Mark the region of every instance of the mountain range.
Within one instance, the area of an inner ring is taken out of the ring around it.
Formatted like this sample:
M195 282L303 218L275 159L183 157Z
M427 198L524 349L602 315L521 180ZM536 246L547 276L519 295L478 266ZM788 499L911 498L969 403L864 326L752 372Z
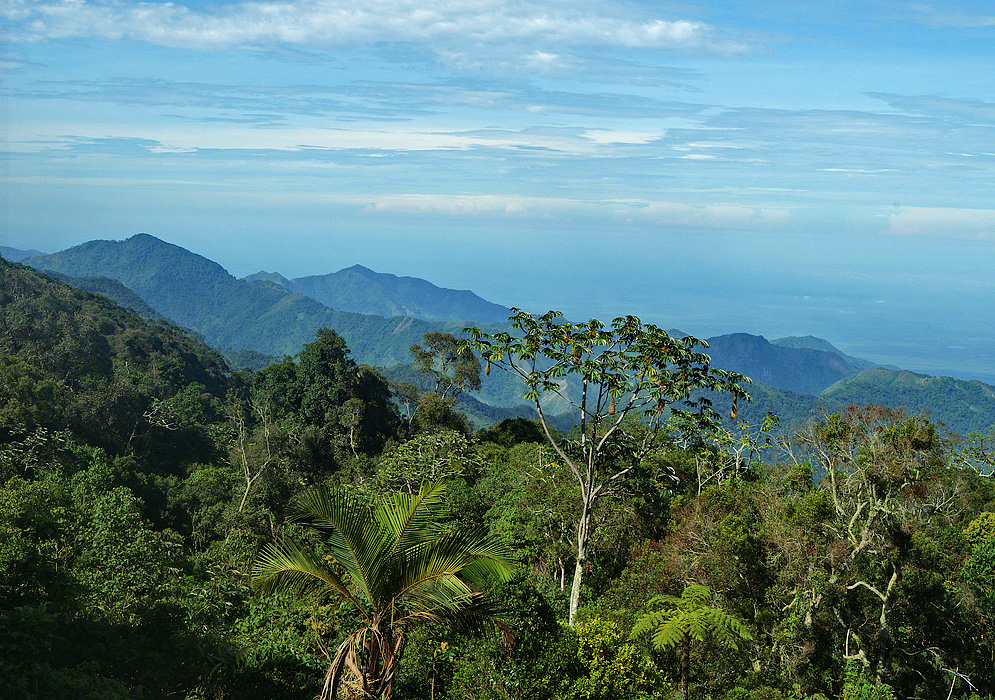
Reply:
M390 376L403 380L413 374L404 368L410 361L409 347L431 331L459 333L468 324L492 330L506 326L507 310L468 291L443 289L421 279L378 273L356 265L331 274L289 279L278 273L261 272L238 280L215 262L144 233L122 241L93 241L53 254L21 257L25 264L59 276L72 285L104 294L146 315L159 314L200 335L239 367L238 359L252 359L258 367L274 356L296 353L322 327L332 328L345 338L356 361L384 368ZM995 423L995 389L980 382L922 375L891 368L876 367L873 362L845 354L823 339L806 335L768 340L761 336L735 333L706 339L713 366L740 372L752 378L755 403L741 408L740 415L754 421L771 409L786 422L803 421L821 410L833 411L852 403L880 403L927 411L956 432L983 430ZM481 423L509 415L522 415L522 389L511 376L493 372L475 398L465 397L461 406ZM546 409L566 411L565 402Z
M440 288L422 279L375 272L359 264L330 274L288 279L277 273L260 272L242 279L249 281L261 280L275 283L295 293L310 297L330 308L358 313L388 317L405 316L431 321L447 321L456 322L471 321L488 324L500 324L506 322L510 309L487 301L468 290L453 290Z
M269 356L293 355L323 327L333 328L345 338L357 361L378 366L389 366L409 362L408 348L430 331L458 332L466 324L451 322L431 322L404 316L384 317L331 309L310 297L295 293L276 283L263 280L249 281L236 279L214 261L146 234L138 234L124 241L95 240L54 254L26 258L23 262L40 270L81 278L106 277L116 280L134 292L157 312L178 324L201 333L208 344L223 350L250 350Z

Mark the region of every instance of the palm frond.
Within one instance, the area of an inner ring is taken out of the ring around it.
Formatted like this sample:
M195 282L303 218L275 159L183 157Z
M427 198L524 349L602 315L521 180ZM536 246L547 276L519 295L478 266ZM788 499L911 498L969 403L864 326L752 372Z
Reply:
M254 585L265 593L270 593L286 590L301 591L314 590L320 594L325 594L333 591L357 607L362 613L362 608L352 595L342 580L329 566L327 562L313 551L291 538L284 538L267 544L257 558L252 569L251 578Z
M292 505L291 511L296 521L308 523L325 533L325 542L335 559L349 574L368 600L375 600L375 582L381 579L381 568L384 562L385 535L371 522L371 509L358 498L342 490L333 490L320 486L308 490L299 496Z
M465 606L474 588L488 576L501 580L509 579L513 571L511 555L504 546L481 531L457 532L448 533L425 547L397 555L402 574L392 605L405 607L414 611L436 607L449 610Z
M447 486L444 481L422 483L417 495L397 493L382 497L374 510L374 519L392 541L391 553L396 554L412 547L422 546L425 542L442 533L432 511L441 505Z

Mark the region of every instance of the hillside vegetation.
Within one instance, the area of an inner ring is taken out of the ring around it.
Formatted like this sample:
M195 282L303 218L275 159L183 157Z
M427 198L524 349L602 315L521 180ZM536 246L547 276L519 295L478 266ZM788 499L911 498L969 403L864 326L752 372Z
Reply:
M234 366L260 369L275 358L294 353L322 327L332 328L345 339L357 361L383 368L401 368L411 360L408 349L428 332L460 333L468 322L438 321L340 312L323 305L307 294L356 310L366 302L386 314L402 309L415 315L460 318L472 313L475 326L496 317L500 308L468 292L441 289L425 281L375 273L357 265L329 275L290 280L277 273L259 273L238 281L210 260L142 233L123 242L95 241L56 254L28 259L35 267L78 277L65 279L82 288L100 291L150 317L159 313L194 332L222 352ZM761 336L738 333L708 338L708 352L715 364L752 377L754 402L743 407L746 416L759 421L769 411L777 414L785 425L795 426L848 405L878 402L925 411L946 428L959 433L982 431L995 423L995 409L979 387L956 379L930 383L930 390L897 391L887 373L858 374L874 363L844 354L827 341L810 336L782 338L770 342ZM495 375L485 377L475 405L463 398L463 408L479 426L512 415L521 415L521 383L510 377ZM568 426L573 419L569 403L556 396L549 396L544 405L548 413L563 415L558 424ZM566 384L563 391L576 398L581 386ZM832 388L837 382L860 376L843 388ZM674 329L672 337L687 335Z
M926 417L881 406L847 406L780 434L773 419L753 420L745 403L735 426L711 420L668 423L656 434L648 421L625 420L624 394L608 401L607 388L621 381L597 352L560 353L573 375L590 369L589 396L602 396L584 435L608 435L591 475L608 485L586 501L568 464L579 438L516 416L475 432L450 399L409 386L410 370L392 384L371 366L356 363L342 335L323 327L292 353L254 372L230 370L217 353L171 324L152 320L22 265L0 262L0 698L311 700L322 692L329 667L342 669L339 698L356 689L353 667L376 675L375 697L400 700L690 698L727 700L990 699L995 692L995 488L995 434L951 440ZM569 581L576 568L582 522L585 566L573 624L569 624ZM369 632L398 635L388 654L390 674L378 668ZM649 390L687 383L661 354ZM797 410L810 410L814 397L753 385ZM470 546L501 564L489 578L464 555ZM686 374L735 380L689 354ZM892 384L905 390L934 386L927 377L899 375ZM446 571L446 586L417 586L426 571ZM399 592L392 615L377 615L385 591ZM296 574L273 586L286 562L304 562ZM699 620L699 634L683 636L680 620ZM714 398L724 413L731 403L728 391ZM343 550L343 542L366 543L369 549ZM306 585L316 571L327 586Z
M36 268L79 277L108 277L120 282L140 296L153 309L177 323L201 333L209 344L222 349L250 350L269 355L293 354L322 327L335 328L349 343L357 358L366 363L385 366L406 362L408 348L430 330L455 330L460 324L434 324L413 318L388 318L335 311L308 297L293 293L273 283L241 281L230 275L219 265L203 257L145 234L140 234L123 241L94 241L51 255L29 258L27 262Z

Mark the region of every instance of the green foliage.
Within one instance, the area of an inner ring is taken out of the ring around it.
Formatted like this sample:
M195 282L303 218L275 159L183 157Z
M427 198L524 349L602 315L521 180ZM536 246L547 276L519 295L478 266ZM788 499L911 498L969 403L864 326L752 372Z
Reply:
M636 646L625 641L625 635L616 623L608 620L594 618L583 621L576 625L578 644L578 659L582 668L582 674L571 690L571 697L580 700L610 700L623 697L650 697L659 696L661 691L666 687L652 663Z
M80 515L74 506L71 495L64 487L48 482L29 482L15 476L0 487L0 608L39 605L47 601L63 601L72 594L78 582L68 569L75 553L74 532L79 524Z
M471 436L472 428L467 418L455 410L456 401L451 398L445 398L431 392L426 392L419 398L412 418L410 422L410 429L413 434L424 434L439 431L456 431L466 436Z
M177 542L171 542L167 534L153 531L141 516L141 504L128 489L119 486L99 498L94 505L81 546L79 563L84 572L80 579L88 586L91 604L100 607L117 620L135 620L149 605L153 605L168 594L171 584L169 572L179 568L179 554Z
M974 547L972 554L965 562L961 570L961 578L970 588L976 597L978 606L982 612L995 619L995 537L989 537Z
M469 632L487 627L494 610L478 590L490 579L507 579L511 571L510 559L502 546L482 532L441 529L433 516L445 491L444 483L423 483L417 494L381 495L371 507L345 492L316 488L298 498L296 516L319 531L329 556L323 556L300 541L289 537L267 544L253 568L253 583L265 592L310 590L320 597L334 596L357 610L363 619L361 626L341 644L327 676L322 698L335 698L346 666L356 675L364 690L376 697L392 697L394 678L409 627L437 621Z
M893 688L885 684L877 685L869 681L863 668L856 660L847 660L843 688L841 694L841 700L898 700Z
M738 640L749 640L753 637L743 623L731 615L709 605L714 597L712 591L706 586L692 585L685 588L680 597L661 595L655 596L647 603L650 607L664 605L665 609L644 614L638 620L632 631L633 638L649 633L654 648L663 649L674 647L684 642L686 637L701 642L711 637L724 646L736 649Z
M422 482L429 481L433 482L458 478L476 477L483 466L472 442L459 432L448 430L440 430L432 433L418 435L385 454L380 461L377 479L378 485L385 490L399 490L412 494Z
M702 433L676 445L637 420L623 420L594 465L605 496L589 514L578 626L567 627L569 575L574 569L584 502L575 471L586 438L605 436L631 397L623 392L596 405L597 386L589 384L589 414L601 416L598 431L556 433L549 412L580 399L581 372L551 378L563 393L542 403L554 442L539 423L517 418L471 436L464 407L430 393L401 426L389 385L374 368L354 364L342 336L327 330L287 344L288 356L254 372L230 373L215 354L171 325L148 322L109 302L6 262L0 264L0 630L0 697L307 700L322 692L322 676L343 642L363 670L387 636L395 643L395 695L409 700L671 696L684 657L683 640L657 651L651 635L674 618L677 597L668 609L642 609L652 597L704 583L722 599L721 613L749 626L753 644L699 628L700 641L688 634L689 693L696 697L771 700L945 696L989 697L995 690L995 616L994 481L985 477L994 462L991 436L978 434L953 444L928 419L878 407L840 408L784 442L790 454L777 453L754 428ZM459 579L388 602L364 571L404 587L403 567L426 573L430 558L458 560L458 549L482 541L518 564L521 577L500 584L470 564ZM294 542L313 572L339 582L324 600L310 594L259 595L248 585L252 563L274 538L289 557ZM289 503L319 482L357 509L357 569L328 529ZM415 516L391 557L376 532L399 532L395 516L424 480L448 478L445 494L425 499L432 517ZM610 370L610 362L587 324L579 324L581 357L561 346L565 362ZM672 614L631 643L618 634L651 612ZM491 394L513 399L521 380L497 372ZM402 352L432 327L414 327L399 334ZM526 414L475 407L476 420ZM256 283L259 309L282 297ZM472 634L496 613L503 633ZM411 621L403 631L373 624L378 609L382 620ZM741 404L739 415L758 427L764 416ZM405 496L383 495L389 484L411 492ZM180 255L177 271L201 269ZM423 550L414 543L415 531L430 534ZM554 366L547 356L533 367L539 373ZM844 663L843 649L862 661Z
M525 443L546 443L546 436L541 424L537 421L523 418L507 418L485 429L478 431L477 437L480 442L492 442L507 448L511 448L518 444Z
M386 380L372 367L354 364L342 337L326 328L319 330L315 340L305 345L295 358L286 357L253 375L251 397L253 417L260 426L262 433L256 444L265 443L267 455L262 461L274 461L278 452L283 462L292 461L312 481L337 470L359 455L377 454L397 432L399 417Z
M987 511L982 513L968 524L964 531L965 536L972 547L976 547L985 540L995 538L995 512L989 512Z
M594 517L599 499L616 493L656 446L656 438L668 417L677 417L691 434L716 424L718 416L702 392L731 392L735 400L749 398L738 382L749 380L741 375L710 367L710 357L696 350L704 344L692 337L672 338L664 331L633 316L615 318L608 329L597 318L578 325L561 321L562 313L551 311L538 318L514 308L510 323L517 336L507 332L488 334L476 328L465 329L472 339L464 344L480 353L486 364L485 375L493 365L518 378L525 384L524 398L534 404L551 445L576 478L582 501L577 527L575 564L570 600L570 623L576 619L590 537L596 528ZM557 438L545 416L552 401L579 412L579 424L567 439ZM582 388L579 392L569 390L571 380Z
M480 373L481 367L478 359L469 348L450 333L431 332L424 335L423 344L412 345L410 349L417 371L430 377L435 383L434 393L443 397L456 396L466 391L478 391L481 386Z

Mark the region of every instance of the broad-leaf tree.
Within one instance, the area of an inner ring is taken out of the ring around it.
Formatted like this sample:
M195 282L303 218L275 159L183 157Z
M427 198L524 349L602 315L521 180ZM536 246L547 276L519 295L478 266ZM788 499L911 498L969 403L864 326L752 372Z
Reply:
M718 420L707 393L726 391L733 395L733 407L739 398L749 399L739 383L750 380L739 374L711 368L709 356L697 350L708 345L692 337L674 338L661 329L631 316L615 318L608 328L595 318L585 323L562 322L560 312L551 311L538 318L518 309L512 309L511 326L516 333L486 334L475 328L464 329L471 336L466 345L479 352L485 363L485 375L493 366L512 373L525 383L525 397L534 404L548 440L576 478L581 497L581 510L577 527L576 554L569 612L570 624L575 621L597 501L616 490L654 446L659 431L671 415L681 416L683 425L698 429ZM579 427L576 440L560 437L551 429L546 406L553 399L577 412ZM639 420L638 430L626 430L626 418Z
M480 371L480 362L471 350L450 333L430 332L423 335L423 344L412 345L409 350L414 359L417 371L427 375L435 381L434 392L443 398L456 396L465 391L477 391L481 388Z
M508 580L513 569L508 551L494 540L480 531L443 530L431 515L443 499L445 483L424 483L417 494L387 494L371 505L345 492L318 487L304 493L294 504L295 519L319 530L331 555L327 557L289 536L266 545L253 568L253 582L264 592L287 590L333 596L356 608L364 623L345 637L329 667L320 697L324 700L335 698L345 669L350 669L368 695L385 700L392 698L395 675L412 626L437 622L461 630L481 630L492 624L494 608L479 591L488 578Z
M726 647L737 649L737 640L751 640L752 636L743 623L735 617L711 606L713 593L708 587L700 585L689 585L682 593L680 597L661 595L653 597L649 602L648 606L664 606L663 609L646 613L637 620L632 633L633 638L649 632L653 646L657 649L666 649L679 646L681 655L681 697L687 700L690 669L690 653L692 641L703 641L710 636Z

